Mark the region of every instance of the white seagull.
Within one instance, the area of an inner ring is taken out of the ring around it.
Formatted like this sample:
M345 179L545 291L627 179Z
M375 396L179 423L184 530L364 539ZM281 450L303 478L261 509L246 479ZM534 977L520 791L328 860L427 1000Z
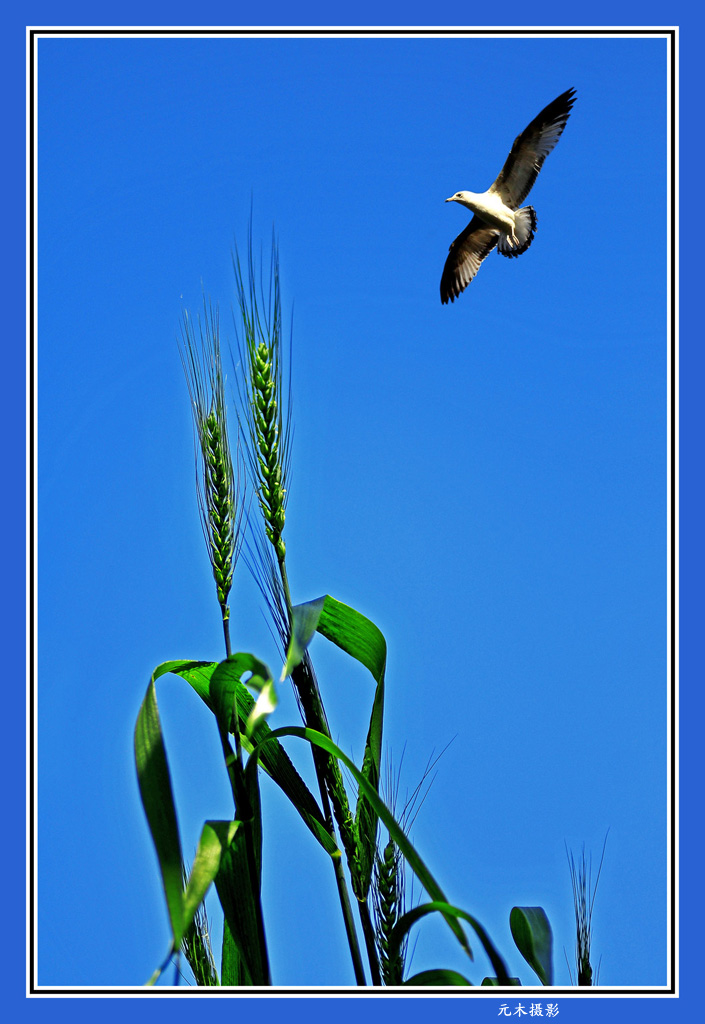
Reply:
M453 302L473 279L483 261L495 247L505 257L517 257L527 250L533 239L537 221L533 206L519 207L529 193L546 158L556 145L565 127L576 97L575 90L571 88L547 105L516 139L499 176L485 193L460 191L444 201L460 203L475 214L469 224L452 243L443 271L440 288L442 303Z

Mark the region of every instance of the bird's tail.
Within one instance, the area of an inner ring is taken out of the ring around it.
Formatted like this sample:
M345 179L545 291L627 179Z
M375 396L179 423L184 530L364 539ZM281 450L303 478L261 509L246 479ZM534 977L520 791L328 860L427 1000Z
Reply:
M498 252L507 257L517 257L528 249L534 237L537 221L536 212L532 206L527 206L516 211L515 218L514 238L504 232L500 234L497 246Z

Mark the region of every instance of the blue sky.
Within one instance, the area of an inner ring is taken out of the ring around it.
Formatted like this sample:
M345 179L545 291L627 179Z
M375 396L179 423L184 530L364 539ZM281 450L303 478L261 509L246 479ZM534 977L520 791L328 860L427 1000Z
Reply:
M329 591L374 619L390 645L386 736L411 789L432 752L447 748L412 837L454 901L482 919L517 974L530 979L509 938L507 915L513 904L543 904L555 928L557 982L568 982L562 949L572 950L572 903L563 842L599 853L607 827L611 831L597 903L594 942L605 986L665 983L665 516L666 512L665 43L645 40L42 40L39 78L40 288L39 397L40 422L39 975L41 984L140 984L167 946L166 915L131 763L131 730L150 670L167 657L220 657L219 624L195 504L190 414L176 346L180 309L198 309L202 288L220 304L227 333L233 292L230 253L234 237L243 245L252 198L255 236L266 246L274 223L280 242L286 309L294 308L294 455L287 538L294 598L302 601ZM442 199L460 188L485 189L497 173L513 139L546 102L572 84L579 92L572 118L530 196L539 216L536 240L520 261L489 259L454 307L441 307L437 288L448 245L468 219ZM276 794L267 791L265 899L276 983L350 983L329 868ZM186 849L195 843L203 818L228 814L213 723L184 685L166 678L159 694ZM313 650L335 737L360 759L371 698L369 681L318 639ZM233 591L235 646L278 660L243 565ZM466 970L440 927L430 923L420 931L413 969L443 964ZM296 722L294 702L284 686L276 725ZM649 245L628 229L646 208Z

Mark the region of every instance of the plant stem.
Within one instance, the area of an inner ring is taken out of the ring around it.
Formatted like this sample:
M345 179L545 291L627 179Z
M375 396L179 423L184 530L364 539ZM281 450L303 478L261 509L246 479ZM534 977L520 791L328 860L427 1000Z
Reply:
M253 832L253 821L251 815L249 820L246 824L246 850L248 865L248 873L253 885L255 912L260 951L264 962L266 985L272 985L271 976L261 900L261 882L256 863Z
M221 605L223 629L226 653L226 657L230 657L231 653L231 645L229 623L230 625L230 613L228 604ZM244 769L244 763L242 755L242 748L239 728L234 729L235 746L236 768L238 780L242 780ZM233 788L233 795L237 806L238 800L235 788Z
M344 923L350 949L357 986L366 986L366 981L358 939L354 924L347 883L341 858L339 856L332 859ZM334 835L333 820L323 777L323 768L316 763L316 768L324 815L330 835Z
M367 901L363 902L358 900L358 909L363 931L365 941L372 979L372 984L376 986L381 986L382 982L379 965L375 932L370 915Z
M357 986L367 985L357 934L355 927L344 868L340 857L333 857L332 860L345 928L351 955ZM292 678L301 702L307 727L317 729L330 738L330 732L322 702L315 678L308 674L312 686L299 686L301 673L295 669ZM333 820L328 793L328 757L316 747L312 752L324 815L330 835L335 836ZM285 562L285 558L278 555L277 559L287 611L290 631L292 627L292 604Z
M236 818L240 817L244 827L247 864L253 898L259 946L265 969L266 985L271 985L271 976L261 900L261 885L256 861L253 828L254 809L246 795L244 785L244 765L239 727L237 721L234 729L235 747L234 763L232 763L232 753L226 732L221 732L221 740L235 805ZM229 626L230 619L228 605L221 606L226 656L231 657L231 646Z

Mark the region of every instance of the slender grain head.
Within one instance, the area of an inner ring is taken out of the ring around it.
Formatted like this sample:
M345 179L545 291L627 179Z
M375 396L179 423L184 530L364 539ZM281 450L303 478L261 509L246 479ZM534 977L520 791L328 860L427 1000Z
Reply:
M210 926L203 902L199 907L181 943L181 949L191 969L197 985L207 987L220 985L210 940ZM182 873L185 887L187 883L189 871L182 864Z
M229 618L228 598L241 545L244 508L244 483L238 446L234 468L229 440L224 378L222 370L218 311L204 301L204 315L194 322L186 311L183 316L181 354L191 401L197 451L197 487L201 520L215 582L218 600L224 621Z
M385 846L378 845L371 887L376 936L381 976L385 985L401 985L408 957L408 936L404 938L397 954L390 958L390 938L395 925L408 909L404 858L390 835ZM399 820L407 835L433 781L428 779L438 759L429 759L421 780L411 794L407 793ZM395 772L388 756L383 785L386 803L396 817L396 805L399 801L399 790L401 770L404 753Z
M261 265L258 273L254 258L250 225L246 276L236 248L233 259L239 316L236 325L238 335L240 416L243 433L247 440L247 457L251 478L257 494L267 539L272 546L279 564L283 563L286 551L283 537L286 509L291 433L291 397L290 374L285 389L283 381L283 339L278 247L274 238L272 244L267 288L264 281L267 277Z
M571 851L566 850L568 858L573 894L576 929L576 937L575 954L578 986L588 987L594 985L591 958L592 928L592 919L595 897L603 864L607 837L606 835L596 879L593 886L592 879L592 858L586 859L584 844L577 864Z
M392 931L405 910L405 880L402 855L391 837L383 850L377 854L373 877L373 905L380 970L383 982L386 986L402 984L407 946L406 937L396 956L390 957L390 942Z

